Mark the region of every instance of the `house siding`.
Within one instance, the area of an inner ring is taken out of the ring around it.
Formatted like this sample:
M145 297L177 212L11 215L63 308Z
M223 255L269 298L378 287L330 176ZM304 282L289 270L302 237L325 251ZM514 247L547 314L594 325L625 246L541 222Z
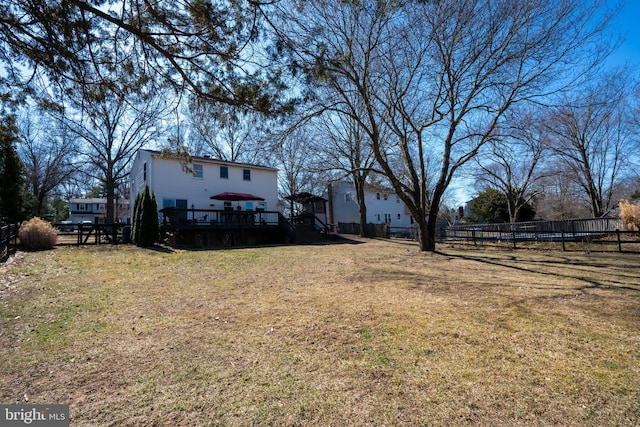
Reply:
M385 223L388 217L391 227L408 227L412 226L410 214L403 203L394 192L390 189L378 187L367 187L365 190L365 202L367 210L366 219L367 223L379 224ZM356 197L355 187L351 183L345 182L333 182L331 191L332 197L333 220L336 224L339 222L352 223L359 223L360 219L359 214L359 209ZM378 199L378 193L381 197Z
M85 222L88 221L94 223L104 223L106 218L106 198L71 198L69 201L69 220L75 223ZM130 220L129 214L130 212L129 201L125 199L119 199L115 201L116 221L126 223Z
M260 166L228 162L205 158L193 158L193 164L202 165L202 177L195 177L192 172L183 170L182 166L178 160L160 158L156 152L140 149L133 164L131 174L131 206L133 206L136 195L144 190L146 184L155 195L159 210L163 207L163 200L186 200L187 208L202 209L223 209L225 203L221 200L212 200L211 196L223 192L235 192L250 193L264 198L265 210L276 210L278 206L277 179L277 170ZM220 166L226 166L228 170L228 178L220 178ZM250 170L251 180L245 180L244 170ZM234 206L240 205L244 210L246 202L233 202ZM258 202L253 202L254 209Z

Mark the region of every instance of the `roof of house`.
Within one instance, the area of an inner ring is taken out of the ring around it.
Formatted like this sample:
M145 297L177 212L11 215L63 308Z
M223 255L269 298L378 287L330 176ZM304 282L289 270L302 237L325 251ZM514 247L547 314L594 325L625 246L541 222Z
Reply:
M198 162L207 163L211 163L243 167L248 167L267 170L276 171L279 169L257 164L230 161L226 160L218 159L205 155L206 156L189 156L190 160L189 163ZM165 156L171 153L164 153L161 151L151 150L145 149L141 149L141 151L145 151L151 153L151 155L162 158L161 156ZM176 161L180 158L176 156Z
M106 202L106 198L70 198L68 203L86 203L84 204L100 203L105 204ZM120 204L129 203L129 200L125 198L120 198L115 200Z
M366 182L364 187L366 192L376 192L390 194L396 194L394 189L384 185L376 183L370 183ZM341 180L339 181L335 181L335 183L343 185L351 188L351 189L355 188L352 182L345 180Z

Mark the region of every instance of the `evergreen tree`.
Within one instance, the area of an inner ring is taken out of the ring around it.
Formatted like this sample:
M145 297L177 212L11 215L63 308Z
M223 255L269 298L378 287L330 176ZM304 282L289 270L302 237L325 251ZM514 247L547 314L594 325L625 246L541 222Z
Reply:
M476 221L492 223L509 222L510 219L507 198L504 193L493 188L489 187L484 190L475 198L470 202L471 218L472 221ZM536 211L534 207L529 203L518 201L522 206L515 221L529 221L534 219Z
M0 222L16 223L27 219L30 206L30 199L26 189L25 170L17 152L16 145L18 141L18 130L13 116L5 116L0 123Z
M136 243L139 241L140 217L140 208L142 197L142 193L138 193L135 200L134 205L132 220L131 238L134 243Z
M157 215L157 204L155 199L155 195L151 195L148 186L142 194L137 197L134 206L134 219L133 232L134 242L139 246L150 246L158 242L160 230Z

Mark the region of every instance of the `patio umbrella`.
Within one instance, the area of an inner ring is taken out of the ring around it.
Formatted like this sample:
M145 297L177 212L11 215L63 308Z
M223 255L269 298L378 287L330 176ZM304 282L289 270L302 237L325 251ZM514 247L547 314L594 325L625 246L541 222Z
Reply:
M228 192L223 192L210 197L211 199L229 201L248 201L253 200L260 201L264 201L265 199L261 197L251 194L246 193Z

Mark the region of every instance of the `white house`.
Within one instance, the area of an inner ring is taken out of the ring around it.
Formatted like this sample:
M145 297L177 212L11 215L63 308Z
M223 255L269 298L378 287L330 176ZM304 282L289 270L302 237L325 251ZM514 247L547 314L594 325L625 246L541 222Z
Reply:
M387 223L392 229L399 228L411 228L414 224L413 219L403 203L393 190L382 186L368 185L365 187L366 223L381 224ZM329 200L329 217L332 224L345 223L360 223L359 209L354 184L344 181L339 181L329 184L328 196Z
M69 203L69 220L73 223L91 222L92 223L104 223L106 218L106 198L70 198ZM115 201L116 220L123 223L129 223L130 211L129 200L123 199L119 199Z
M192 157L190 164L183 164L178 158L165 155L161 152L141 149L136 156L130 174L131 191L130 196L132 209L137 194L144 191L146 185L155 196L159 209L170 207L189 209L209 209L222 210L228 208L252 211L256 210L275 211L278 207L277 169L256 165L224 161L206 157ZM212 199L215 195L226 192L245 193L257 196L262 200L227 201Z

